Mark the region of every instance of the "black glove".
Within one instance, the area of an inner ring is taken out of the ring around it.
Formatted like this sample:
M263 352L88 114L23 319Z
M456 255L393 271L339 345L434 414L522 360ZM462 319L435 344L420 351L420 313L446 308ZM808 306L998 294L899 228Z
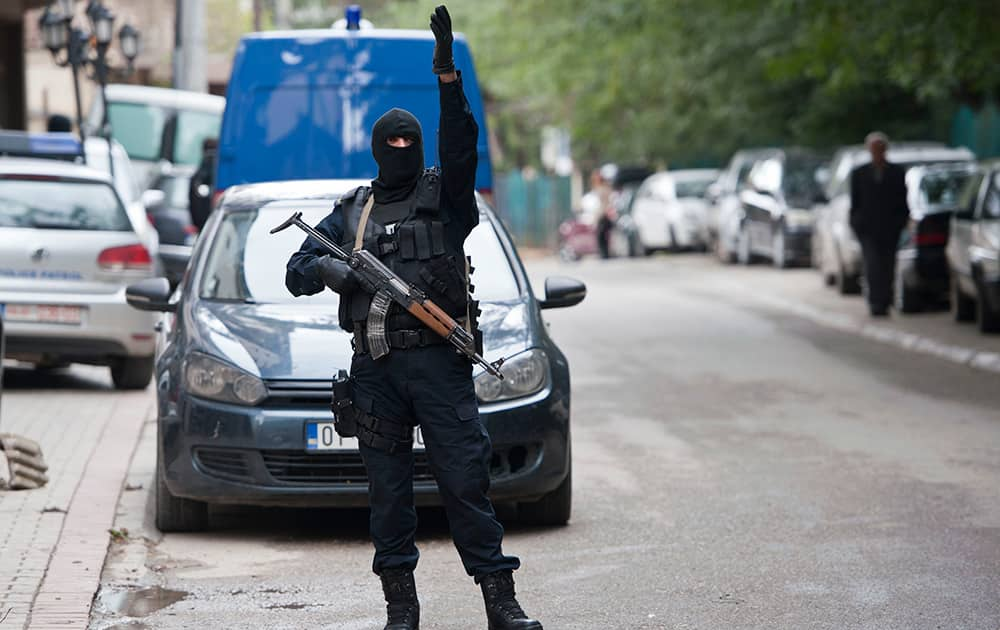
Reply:
M319 258L317 262L318 272L324 284L336 292L343 295L351 292L358 287L358 280L355 273L346 262L339 260L328 255Z
M451 18L445 5L439 5L430 17L430 27L434 34L436 40L433 58L433 73L438 74L447 74L455 71L452 46L453 38Z

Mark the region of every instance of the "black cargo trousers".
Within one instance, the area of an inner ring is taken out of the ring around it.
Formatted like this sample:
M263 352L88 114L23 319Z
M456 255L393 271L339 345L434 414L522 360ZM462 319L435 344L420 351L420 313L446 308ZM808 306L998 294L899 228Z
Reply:
M495 571L518 569L519 558L503 555L501 548L503 531L488 497L491 443L479 417L471 363L447 343L393 350L386 356L374 361L369 353L355 354L351 368L354 405L380 419L385 418L415 426L419 424L430 468L436 480L447 515L453 540L468 575L478 577ZM391 454L361 444L360 449L368 473L371 511L370 529L375 549L373 571L378 574L387 569L415 569L419 556L415 541L417 522L413 488L414 456L412 450Z

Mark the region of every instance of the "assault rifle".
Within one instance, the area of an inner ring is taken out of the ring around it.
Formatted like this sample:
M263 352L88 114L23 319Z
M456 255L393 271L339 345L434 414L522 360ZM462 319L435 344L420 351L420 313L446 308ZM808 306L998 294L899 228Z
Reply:
M418 319L431 330L451 343L460 353L481 366L490 374L501 380L505 377L500 370L504 357L490 363L475 351L475 341L472 334L433 302L419 289L409 284L398 276L369 251L363 249L349 253L340 247L301 219L302 213L297 211L285 222L269 231L272 235L293 225L297 226L326 248L337 258L345 262L360 276L362 284L372 288L374 292L366 323L366 339L373 358L377 359L389 353L385 327L386 318L390 305L394 302Z

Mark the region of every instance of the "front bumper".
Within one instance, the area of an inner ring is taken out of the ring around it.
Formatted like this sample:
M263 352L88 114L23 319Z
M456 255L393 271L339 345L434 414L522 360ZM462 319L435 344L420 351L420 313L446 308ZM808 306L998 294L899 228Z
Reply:
M785 228L784 240L786 259L796 263L809 263L811 260L812 236L812 227L793 228Z
M261 407L246 408L184 396L176 406L177 414L161 415L159 444L165 482L172 495L211 503L295 507L359 507L368 505L368 483L361 457L357 450L308 455L305 449L305 422L332 420L327 407L288 409ZM481 419L493 442L491 498L503 501L531 501L556 489L569 473L568 414L551 393L513 406L481 410ZM423 451L415 451L414 482L415 502L419 505L440 505L441 499Z
M74 305L83 308L83 317L80 325L5 321L6 356L24 360L36 360L41 357L53 357L73 361L103 363L113 358L129 356L153 356L155 349L154 327L159 314L135 310L125 302L125 287L112 293L102 294L27 293L21 292L0 293L0 304Z

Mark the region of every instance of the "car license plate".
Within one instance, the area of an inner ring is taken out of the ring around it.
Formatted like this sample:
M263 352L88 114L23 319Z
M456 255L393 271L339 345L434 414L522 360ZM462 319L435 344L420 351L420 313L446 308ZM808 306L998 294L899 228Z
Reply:
M308 422L306 428L306 452L329 451L358 451L357 437L344 438L336 433L333 422ZM413 443L414 450L422 450L424 446L420 426L414 428Z
M80 325L83 317L83 308L79 306L68 305L6 304L4 310L4 318L8 322L47 323L71 325Z

